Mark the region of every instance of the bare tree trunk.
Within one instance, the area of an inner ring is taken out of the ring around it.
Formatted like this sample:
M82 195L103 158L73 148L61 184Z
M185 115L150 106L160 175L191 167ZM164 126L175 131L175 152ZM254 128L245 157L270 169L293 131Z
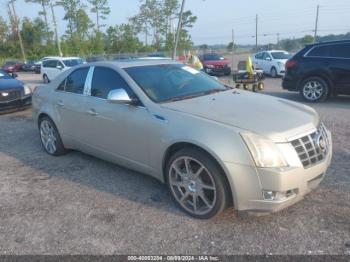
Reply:
M100 28L99 21L99 12L97 8L97 6L95 7L96 9L96 22L97 30L99 33Z
M23 61L26 62L26 59L25 52L23 44L22 39L19 28L19 20L16 13L14 3L14 1L11 1L11 3L13 11L13 16L15 23L15 25L19 40L21 50ZM10 9L11 11L11 8Z
M52 39L49 39L49 28L47 16L46 8L44 0L41 0L41 2L43 13L45 23L46 31L46 35L47 33L46 40L48 41Z
M63 56L59 39L57 27L57 24L54 11L52 3L52 1L50 1L50 7L51 9L53 22L55 34L56 42L56 46L57 44L59 56Z

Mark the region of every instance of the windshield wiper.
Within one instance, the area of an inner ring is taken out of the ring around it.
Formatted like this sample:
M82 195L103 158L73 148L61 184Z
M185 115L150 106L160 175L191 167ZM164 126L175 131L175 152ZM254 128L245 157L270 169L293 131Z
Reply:
M214 93L220 92L222 91L226 91L226 89L211 89L213 90L209 90L197 93L190 95L185 96L177 97L163 101L164 102L173 102L183 100L189 99L202 96L208 95Z

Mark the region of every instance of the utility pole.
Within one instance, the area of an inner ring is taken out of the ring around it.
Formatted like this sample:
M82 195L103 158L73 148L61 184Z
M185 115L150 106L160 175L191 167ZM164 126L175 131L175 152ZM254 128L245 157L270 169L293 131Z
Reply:
M235 45L234 36L234 29L232 29L232 62L231 65L232 63L231 68L232 70L234 67L234 49Z
M277 33L277 46L279 46L280 38L280 33Z
M177 49L180 33L182 25L182 17L185 4L185 0L182 0L181 11L180 10L178 25L176 35L175 42L174 46L172 59L175 60L176 56Z
M9 2L9 6L11 3L13 13L14 23L15 21L15 26L18 36L20 44L21 51L22 55L23 61L26 62L26 58L23 44L22 39L19 28L19 20L16 14L14 3L14 0L12 0ZM10 10L11 12L11 7Z
M315 27L314 38L314 42L318 41L317 40L318 23L319 15L319 5L317 5L316 20Z
M52 1L50 1L50 6L52 14L53 23L55 32L56 43L57 45L59 56L63 56L63 54L61 48L59 37L58 35L57 24L56 20L53 6Z
M255 36L256 42L256 50L258 50L258 14L256 14L256 32Z

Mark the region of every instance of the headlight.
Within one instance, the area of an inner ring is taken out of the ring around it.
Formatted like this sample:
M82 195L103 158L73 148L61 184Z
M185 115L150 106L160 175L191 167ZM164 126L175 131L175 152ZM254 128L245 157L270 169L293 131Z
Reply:
M29 86L25 85L24 86L24 95L28 95L32 93L31 88Z
M286 65L281 62L278 62L278 66L281 68L284 68L285 66Z
M212 65L206 65L207 68L214 68L216 66Z
M257 167L261 167L265 168L272 167L284 167L289 166L278 148L275 143L270 140L255 134L246 132L244 133L240 133L245 142L254 160Z

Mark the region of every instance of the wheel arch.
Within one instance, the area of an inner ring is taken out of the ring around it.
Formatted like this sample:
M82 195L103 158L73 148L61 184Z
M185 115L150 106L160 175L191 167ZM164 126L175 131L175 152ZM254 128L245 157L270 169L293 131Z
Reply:
M168 147L164 154L163 160L162 163L162 177L164 182L168 181L167 180L166 171L166 166L168 161L173 154L179 150L185 148L194 148L201 151L209 156L218 166L224 175L225 182L228 186L229 193L230 197L229 198L229 206L235 206L234 202L236 198L235 199L234 193L232 189L232 185L233 181L229 179L228 172L221 161L219 159L214 153L207 150L201 146L195 144L190 142L175 142Z

